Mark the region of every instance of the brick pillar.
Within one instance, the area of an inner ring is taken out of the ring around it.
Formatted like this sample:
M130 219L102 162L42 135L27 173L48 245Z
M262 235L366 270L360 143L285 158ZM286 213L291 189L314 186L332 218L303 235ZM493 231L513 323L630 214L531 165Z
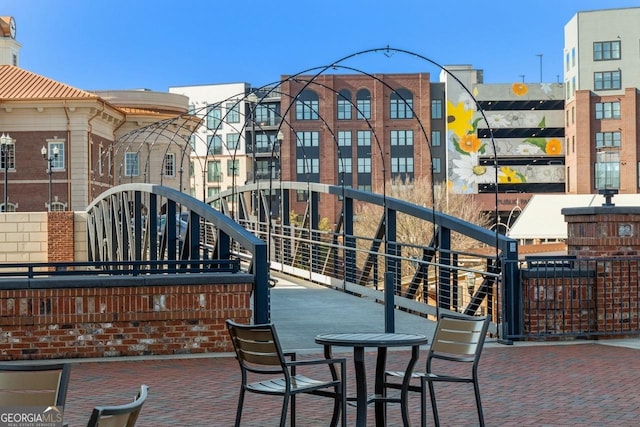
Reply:
M74 261L74 212L63 211L65 212L48 212L47 230L48 234L48 262L59 262Z
M620 323L637 317L634 307L637 296L637 287L638 279L636 270L633 266L637 263L640 252L640 206L624 206L605 205L588 207L561 209L568 226L567 241L568 253L577 257L578 262L588 263L593 266L596 280L595 290L597 297L596 307L599 331L624 330L628 324Z
M567 223L567 240L568 254L580 257L617 257L621 256L636 257L640 254L640 207L630 206L590 206L592 207L569 208L561 209Z

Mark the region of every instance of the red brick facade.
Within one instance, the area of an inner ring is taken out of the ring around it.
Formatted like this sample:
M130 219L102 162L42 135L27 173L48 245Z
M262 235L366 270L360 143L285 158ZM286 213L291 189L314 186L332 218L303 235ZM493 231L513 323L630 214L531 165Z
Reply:
M598 333L603 335L634 333L639 320L640 290L640 208L620 206L569 208L562 211L568 224L567 252L577 259L561 269L552 267L527 271L522 280L523 292L525 335Z
M74 212L64 211L66 212L48 212L48 219L47 228L48 236L48 262L69 262L74 261Z
M248 283L236 284L219 284L119 287L4 290L0 295L0 360L73 358L184 354L233 351L225 324L227 317L242 323L251 322L250 295L252 285Z

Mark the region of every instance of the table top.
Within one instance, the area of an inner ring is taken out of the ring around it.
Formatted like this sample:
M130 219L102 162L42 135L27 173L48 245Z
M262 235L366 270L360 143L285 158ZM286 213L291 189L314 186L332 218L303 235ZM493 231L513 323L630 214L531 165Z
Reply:
M428 340L426 336L415 334L389 333L333 333L329 334L321 334L315 337L315 342L322 345L344 346L357 347L391 347L410 346L427 344Z

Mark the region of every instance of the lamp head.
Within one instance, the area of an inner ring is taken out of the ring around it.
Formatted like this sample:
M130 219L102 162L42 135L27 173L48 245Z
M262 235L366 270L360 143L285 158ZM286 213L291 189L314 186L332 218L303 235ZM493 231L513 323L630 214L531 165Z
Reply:
M47 151L46 147L43 145L41 149L41 153L43 157L43 159L46 159Z

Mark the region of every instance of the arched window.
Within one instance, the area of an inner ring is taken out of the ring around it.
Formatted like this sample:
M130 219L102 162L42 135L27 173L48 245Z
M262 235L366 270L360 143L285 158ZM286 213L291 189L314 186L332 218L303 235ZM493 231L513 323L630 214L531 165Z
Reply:
M337 96L337 120L352 120L352 109L351 92L348 90L344 89L340 90Z
M391 94L390 99L390 119L408 119L413 118L413 95L409 90L405 89L398 89Z
M4 203L1 203L0 206L0 212L16 212L16 208L17 208L16 204L10 202L8 202L6 209Z
M296 104L296 120L317 120L319 115L318 116L319 102L319 98L316 92L306 89L300 93L297 97Z
M371 95L368 89L360 89L357 93L357 102L356 104L358 112L357 113L357 118L360 120L367 119L371 119Z

